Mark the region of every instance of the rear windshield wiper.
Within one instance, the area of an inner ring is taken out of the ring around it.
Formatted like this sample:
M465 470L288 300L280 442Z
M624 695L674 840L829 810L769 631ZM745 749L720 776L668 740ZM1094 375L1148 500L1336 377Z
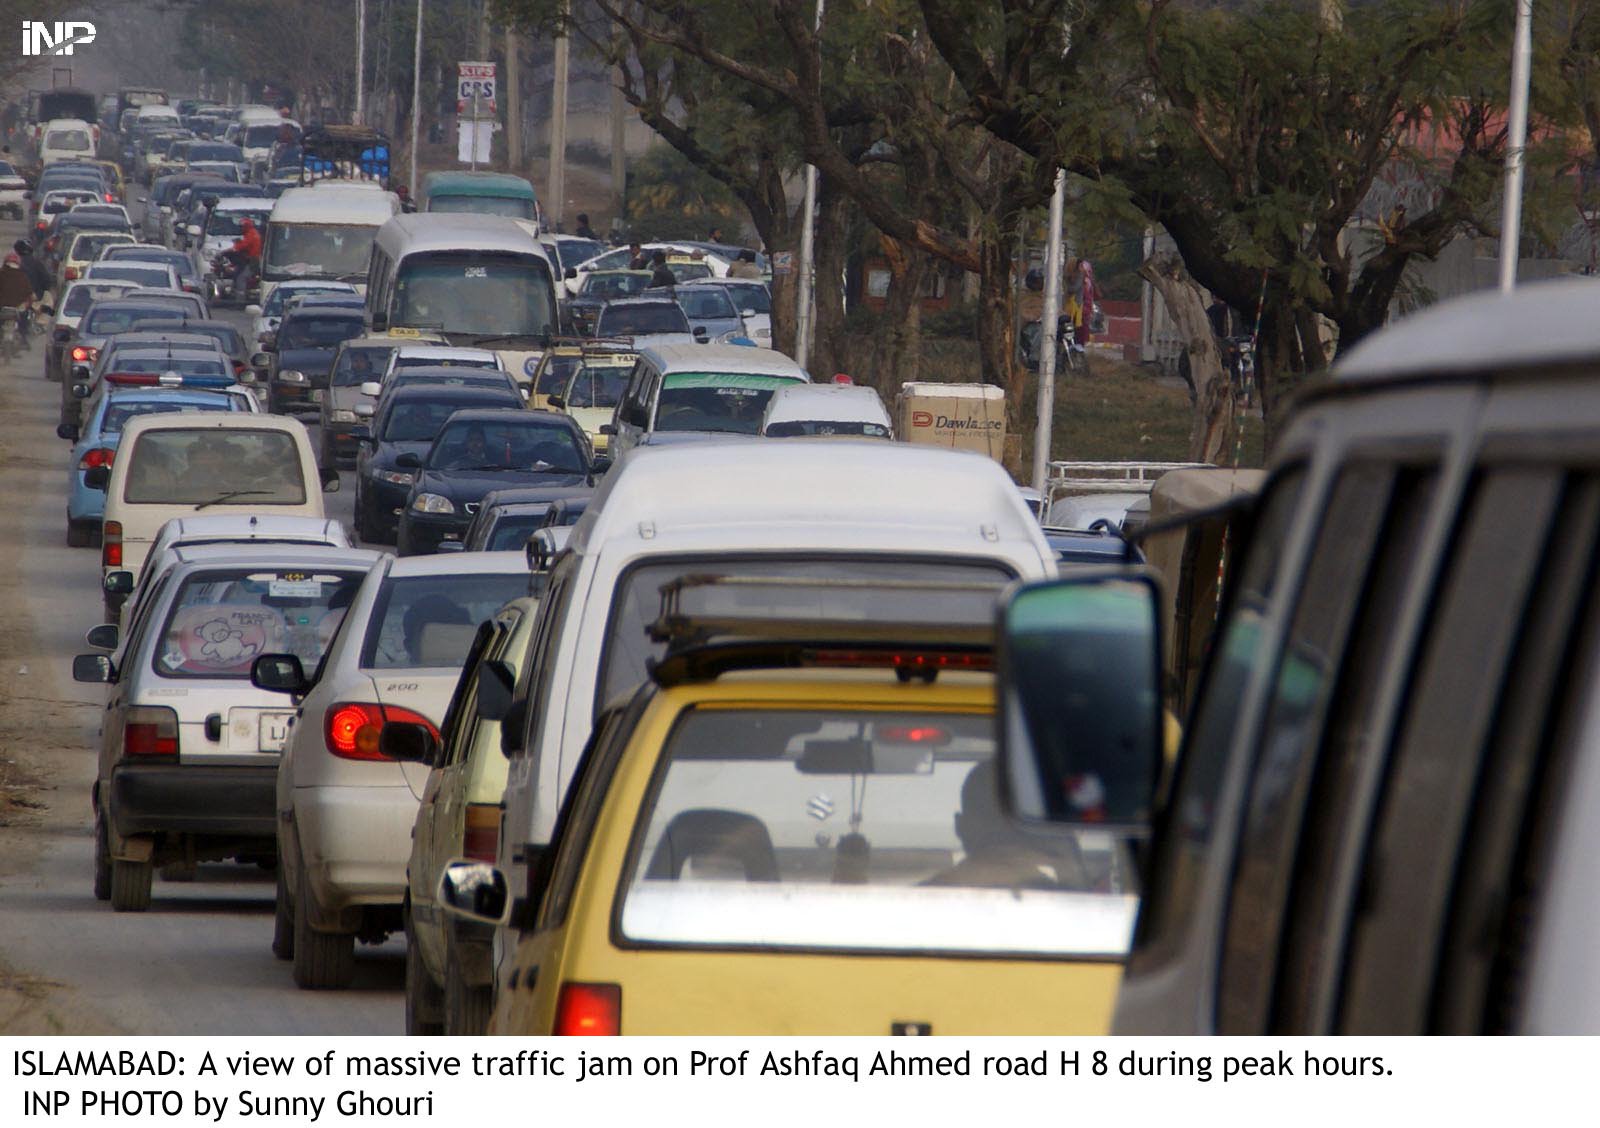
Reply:
M225 503L239 497L254 496L263 496L272 494L276 491L256 489L252 490L235 490L226 492L207 501L195 505L193 510L198 511L213 505Z

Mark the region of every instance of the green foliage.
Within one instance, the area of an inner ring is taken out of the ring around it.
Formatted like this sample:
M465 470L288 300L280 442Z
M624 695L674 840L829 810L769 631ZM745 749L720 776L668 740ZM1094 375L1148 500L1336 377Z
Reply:
M727 187L667 146L658 146L631 163L629 173L628 225L631 233L643 239L704 239L710 227L720 226L730 239L736 235L742 219L738 202Z

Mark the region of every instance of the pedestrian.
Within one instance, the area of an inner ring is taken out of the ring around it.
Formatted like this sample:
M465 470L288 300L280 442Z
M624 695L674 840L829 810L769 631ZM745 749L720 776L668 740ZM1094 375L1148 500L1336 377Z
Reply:
M741 249L735 261L730 266L727 273L732 278L759 279L763 276L756 262L755 252L749 249Z
M589 216L585 213L578 213L577 218L577 227L575 233L578 237L593 240L598 238L590 225L590 221Z
M628 246L630 257L628 269L637 270L647 269L650 264L649 259L644 255L641 243L636 240L630 240Z
M1069 264L1067 272L1065 313L1075 332L1076 344L1081 347L1087 342L1092 323L1096 297L1096 293L1091 264L1086 259L1074 258Z
M657 250L651 259L652 271L648 286L655 287L673 287L676 283L676 278L667 265L667 258L665 252Z
M719 244L723 243L723 232L719 225L713 225L708 233L707 241L714 244Z

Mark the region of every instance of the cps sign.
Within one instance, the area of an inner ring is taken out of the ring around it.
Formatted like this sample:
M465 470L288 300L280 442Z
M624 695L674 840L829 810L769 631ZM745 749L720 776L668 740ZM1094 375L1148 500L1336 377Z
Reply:
M30 56L49 54L63 56L72 56L76 45L86 45L94 41L97 32L93 23L78 21L55 21L53 25L38 21L26 21L22 22L23 34L23 55Z
M497 92L496 64L492 62L458 62L457 113L465 113L473 104L476 97L479 111L494 112Z

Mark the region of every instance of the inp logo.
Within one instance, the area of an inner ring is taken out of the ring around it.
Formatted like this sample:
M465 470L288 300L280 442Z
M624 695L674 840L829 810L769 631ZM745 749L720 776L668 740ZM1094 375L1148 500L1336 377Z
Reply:
M53 25L38 21L23 21L23 54L29 56L46 54L71 56L75 45L86 45L94 41L96 34L95 24L81 21L55 21Z

